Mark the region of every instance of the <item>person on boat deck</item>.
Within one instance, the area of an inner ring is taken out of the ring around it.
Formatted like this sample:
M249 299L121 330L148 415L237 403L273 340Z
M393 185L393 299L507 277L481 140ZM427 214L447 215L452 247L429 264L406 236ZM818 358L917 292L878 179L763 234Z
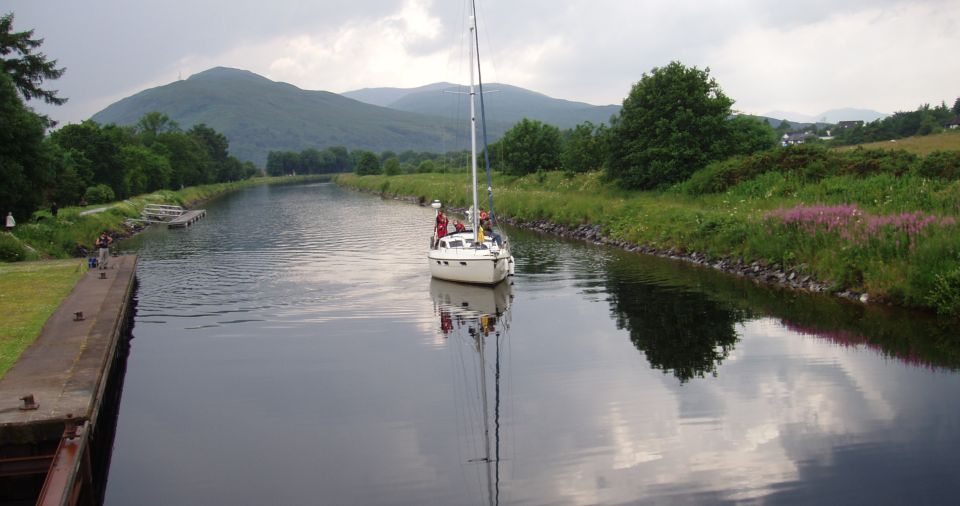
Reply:
M446 217L443 213L438 211L436 218L435 231L435 235L437 239L435 246L439 243L439 239L443 237L447 234L447 229L448 221Z
M454 226L455 230L455 232L462 232L466 229L465 228L464 224L458 220L455 220Z
M487 235L493 239L494 243L498 246L502 246L501 236L495 232L493 228L492 221L490 217L486 211L481 211L480 216L480 224L481 228L485 231Z

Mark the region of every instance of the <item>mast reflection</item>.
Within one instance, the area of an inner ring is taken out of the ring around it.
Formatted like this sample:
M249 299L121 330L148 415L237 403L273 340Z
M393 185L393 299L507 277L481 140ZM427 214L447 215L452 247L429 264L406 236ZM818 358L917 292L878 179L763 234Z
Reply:
M503 282L493 287L460 284L432 278L430 289L435 308L435 313L439 318L439 330L451 345L468 345L477 361L477 383L482 419L478 424L476 420L468 420L471 430L483 429L483 454L468 459L468 463L476 463L484 466L488 502L491 506L499 504L500 492L501 402L501 346L510 325L510 307L513 297L511 283ZM491 419L488 392L492 375L493 397L493 414ZM492 350L494 357L492 370L487 362L487 356Z

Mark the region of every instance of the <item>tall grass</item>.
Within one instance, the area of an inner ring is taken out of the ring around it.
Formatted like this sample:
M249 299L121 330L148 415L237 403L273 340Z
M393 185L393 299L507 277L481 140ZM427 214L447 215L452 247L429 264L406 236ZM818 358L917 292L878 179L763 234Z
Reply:
M691 194L684 185L660 192L627 192L605 182L599 172L571 175L555 172L516 177L494 176L497 213L523 221L545 220L570 227L586 223L598 226L611 239L664 250L703 253L713 258L740 258L807 274L837 289L868 293L871 298L906 306L936 309L944 313L960 315L960 235L956 221L960 215L960 181L925 178L911 172L897 175L899 162L878 161L879 170L862 175L824 171L814 178L807 173L814 157L792 171L763 171L725 187L722 191ZM427 202L436 198L450 206L465 207L469 201L469 177L462 174L422 174L405 176L338 176L338 184L392 195L413 196ZM818 220L832 218L842 222L833 228ZM872 160L871 156L857 155L857 160Z
M839 151L844 151L860 149L904 150L919 155L927 155L936 151L951 150L960 150L960 130L949 130L941 133L923 136L917 136L891 141L884 141L861 144L856 146L847 146L834 148Z

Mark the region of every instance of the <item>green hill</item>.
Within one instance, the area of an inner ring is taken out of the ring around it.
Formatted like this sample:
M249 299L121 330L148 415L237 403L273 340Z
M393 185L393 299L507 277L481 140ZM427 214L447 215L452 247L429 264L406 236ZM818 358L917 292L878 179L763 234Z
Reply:
M342 145L352 149L367 149L377 152L388 150L400 151L408 149L441 152L466 147L464 128L458 128L432 117L370 105L329 92L303 90L289 84L275 82L248 71L217 67L192 76L188 79L146 90L112 104L90 118L99 123L134 124L147 112L158 111L167 115L185 128L202 122L226 135L230 142L230 153L242 160L249 160L262 166L270 150L300 151L306 149Z
M287 83L275 82L246 70L218 67L194 75L187 79L146 90L112 104L90 118L98 123L135 124L146 112L159 111L177 122L185 129L202 122L228 137L231 155L264 166L268 151L298 151L342 145L350 149L445 152L469 147L466 99L464 95L441 93L442 89L457 88L446 82L412 89L378 88L359 90L347 94L371 103L328 92L303 90ZM488 85L484 90L501 90L486 96L490 142L494 141L523 117L540 120L565 129L588 120L598 123L606 122L618 106L600 107L550 98L540 94L507 85Z

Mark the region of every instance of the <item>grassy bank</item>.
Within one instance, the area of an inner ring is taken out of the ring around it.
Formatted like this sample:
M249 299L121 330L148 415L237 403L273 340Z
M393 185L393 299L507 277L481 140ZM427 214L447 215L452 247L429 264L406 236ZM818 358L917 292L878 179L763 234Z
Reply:
M20 355L38 336L45 322L71 290L86 270L80 259L41 262L0 263L0 314L4 315L0 329L0 378L6 373Z
M35 213L30 223L19 223L12 234L0 234L0 261L13 261L69 258L75 256L81 247L91 251L96 238L103 229L119 235L128 235L130 228L127 220L138 218L145 204L172 204L190 208L219 195L249 187L266 184L286 184L329 179L330 175L318 176L274 177L255 178L242 181L190 187L177 191L166 190L139 196L119 202L81 207L69 207L61 209L55 218L46 209Z
M571 175L551 171L522 177L494 176L497 212L522 221L544 220L567 226L598 225L609 238L666 251L702 253L713 259L738 258L810 276L830 285L832 289L868 293L871 299L911 307L935 309L944 314L960 315L960 235L957 223L960 207L960 182L927 178L912 174L841 174L812 178L786 171L763 172L713 193L693 191L685 184L663 192L629 192L604 182L599 172ZM469 176L462 174L422 174L402 176L338 176L338 184L381 193L417 197L428 201L438 198L447 205L466 207L469 197Z
M927 155L935 151L954 150L960 150L960 130L950 130L939 133L923 136L918 136L895 140L867 143L858 145L838 147L838 151L862 149L904 150L917 155Z

